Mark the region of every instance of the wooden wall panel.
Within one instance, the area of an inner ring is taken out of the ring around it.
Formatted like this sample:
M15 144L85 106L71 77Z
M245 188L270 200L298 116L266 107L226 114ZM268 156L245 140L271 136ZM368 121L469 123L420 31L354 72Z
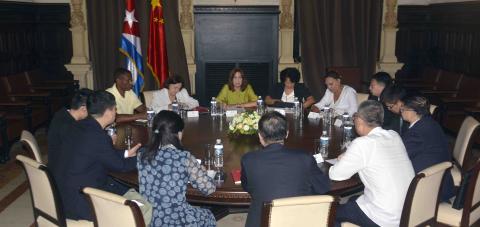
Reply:
M41 4L10 2L0 2L0 44L0 76L5 76L25 71L36 68L41 68L47 73L46 76L53 78L57 78L65 75L66 71L64 64L68 63L72 56L72 48L71 33L69 29L70 8L68 4Z
M424 6L399 6L398 13L399 29L397 36L396 54L399 61L405 63L405 70L414 73L418 73L421 68L426 65L432 66L452 71L459 72L474 76L480 77L480 2L471 2L436 4Z

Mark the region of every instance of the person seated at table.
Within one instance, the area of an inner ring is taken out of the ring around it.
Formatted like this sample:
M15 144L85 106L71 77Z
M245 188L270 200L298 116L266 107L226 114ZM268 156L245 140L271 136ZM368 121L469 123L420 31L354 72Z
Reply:
M280 76L281 83L276 84L271 95L268 95L264 98L267 105L279 106L283 106L283 103L290 103L293 107L294 98L297 97L299 101L304 100L303 109L308 108L315 103L315 100L308 89L303 83L299 83L300 77L300 72L295 68L287 68L281 71Z
M114 78L115 82L113 86L105 90L115 96L117 107L117 117L116 121L119 122L133 121L139 119L146 119L146 109L145 105L141 102L137 95L132 91L132 78L131 73L129 70L122 68L117 68L114 73Z
M253 89L245 77L244 71L239 68L235 68L231 70L228 81L228 84L225 84L216 98L217 101L223 103L224 107L255 107L258 98Z
M153 206L152 226L216 226L215 218L210 210L197 207L193 207L187 202L186 197L187 185L190 184L206 196L214 192L216 188L214 184L213 179L207 176L206 169L198 163L195 157L189 152L184 149L181 142L184 123L178 114L171 111L163 110L156 115L153 123L151 140L147 150L139 154L137 166L139 174L139 191Z
M183 78L176 74L167 79L164 83L164 88L153 93L152 104L151 108L156 112L158 112L162 110L166 110L171 109L171 103L176 100L180 104L185 108L192 109L199 106L199 102L188 94L188 91L183 87L184 85Z
M410 123L409 129L401 136L414 169L415 173L417 173L427 168L439 163L452 160L451 154L448 150L448 141L441 127L430 115L430 105L428 101L425 97L412 95L402 99L403 105L400 109L401 115L404 120ZM451 173L448 171L443 179L442 187L440 197L441 201L448 201L454 194L454 185Z
M121 150L114 148L111 137L104 131L105 127L113 123L116 115L116 110L115 97L111 94L105 91L97 91L90 95L87 101L87 109L90 116L80 122L82 130L78 136L69 140L70 146L70 151L64 161L67 168L57 184L62 200L66 217L72 219L78 219L93 220L92 213L86 197L81 191L84 187L92 187L122 195L129 189L108 177L108 172L112 171L119 172L133 171L136 166L136 154L141 144L138 144L129 150Z
M393 84L393 81L390 75L386 72L378 72L372 76L369 87L370 93L368 100L372 100L381 101L381 95L385 89ZM384 110L384 121L382 127L383 128L388 130L389 129L394 129L394 120L396 119L395 123L398 122L398 117L388 109L386 105L382 102Z
M277 112L268 112L262 116L258 124L258 135L260 142L264 148L260 150L247 153L241 158L241 182L243 189L249 193L252 199L247 218L246 227L255 227L260 226L261 214L263 203L279 198L317 194L323 194L330 190L330 182L327 176L319 169L315 160L308 152L296 149L291 149L284 146L284 142L288 135L288 126L286 118Z
M393 84L393 85L386 87L381 94L381 100L384 105L392 114L388 117L391 117L390 121L387 125L385 122L382 126L386 129L390 129L395 131L401 135L408 129L408 123L403 120L400 115L400 109L403 104L402 100L407 94L406 90L402 86L397 84Z
M91 89L84 88L75 93L71 101L69 109L63 108L56 112L51 121L48 132L48 166L56 182L59 182L62 175L69 167L65 160L65 158L69 155L71 143L68 141L72 138L76 138L81 131L79 121L84 119L88 116L87 105L87 99L93 92Z
M346 180L358 173L363 184L365 186L363 196L352 198L345 204L341 205L337 208L336 226L340 226L340 222L350 222L360 226L399 226L404 200L411 181L414 176L414 171L410 160L400 137L397 133L391 130L385 130L380 127L383 121L383 108L380 102L371 100L367 100L360 104L358 111L354 116L354 122L356 131L359 137L352 141L351 145L347 148L346 152L339 156L337 163L332 166L329 171L329 175L331 180L339 181Z
M323 107L328 106L334 109L337 114L342 114L346 112L351 116L356 112L358 104L357 103L357 94L355 90L351 87L347 85L342 84L341 77L337 72L333 71L329 71L325 76L325 84L327 88L324 95L321 100L312 107L313 112L319 112Z

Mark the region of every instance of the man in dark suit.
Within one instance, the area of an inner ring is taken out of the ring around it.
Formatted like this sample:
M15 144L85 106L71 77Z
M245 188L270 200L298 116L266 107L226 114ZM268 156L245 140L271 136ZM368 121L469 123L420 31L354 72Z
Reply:
M452 160L451 154L448 150L448 144L447 139L441 127L430 115L429 108L430 106L426 98L422 96L414 96L406 96L402 101L404 103L401 109L401 113L404 120L410 123L409 129L402 135L402 139L407 151L409 157L412 163L415 173L417 174L427 168L439 163ZM441 201L448 201L454 194L454 185L451 173L448 171L443 180L441 194Z
M385 118L389 118L386 123L382 124L382 128L396 131L401 136L408 128L409 123L403 120L400 115L400 109L403 103L401 101L407 94L406 90L400 85L395 84L385 88L381 95L381 101L384 105L388 111L384 111L386 112Z
M71 149L70 138L77 138L79 134L79 130L80 124L77 122L84 119L88 116L88 113L86 105L88 97L93 91L89 89L84 88L75 93L70 104L70 109L63 108L56 112L50 124L48 132L48 167L52 174L55 181L59 181L59 179L68 167L68 163L65 162L65 157L67 157Z
M261 218L261 212L264 202L269 202L274 199L287 197L326 193L330 188L330 180L322 172L318 167L312 155L304 151L291 149L284 147L284 141L288 135L288 130L287 122L284 116L276 112L270 112L262 116L259 122L259 131L258 135L261 143L264 147L264 149L248 153L243 156L241 162L241 180L243 189L251 195L252 199L246 223L246 227L256 227L260 226Z
M121 192L109 183L107 173L110 171L125 171L134 170L136 166L136 153L141 144L138 144L131 149L126 151L118 150L113 147L112 139L104 130L104 128L114 122L116 116L115 101L114 96L105 91L98 91L90 95L87 102L87 109L90 116L80 122L82 129L77 138L71 138L70 143L71 144L70 151L63 161L66 162L68 167L60 178L58 184L64 207L67 218L92 220L91 211L85 196L81 191L84 187L91 187L121 194L127 191Z

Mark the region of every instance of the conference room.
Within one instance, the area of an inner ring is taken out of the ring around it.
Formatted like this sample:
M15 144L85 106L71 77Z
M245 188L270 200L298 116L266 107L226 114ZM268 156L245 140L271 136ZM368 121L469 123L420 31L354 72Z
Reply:
M479 1L457 0L348 0L343 1L261 0L105 0L10 0L0 2L0 20L4 27L0 35L0 86L0 226L428 226L479 226L479 174L480 82L478 21L470 19L480 16Z

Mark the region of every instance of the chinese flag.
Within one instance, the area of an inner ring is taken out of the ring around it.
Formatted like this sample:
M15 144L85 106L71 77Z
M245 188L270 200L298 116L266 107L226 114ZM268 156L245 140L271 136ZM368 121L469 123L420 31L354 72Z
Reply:
M168 65L166 43L165 33L163 12L163 8L160 0L151 0L150 24L149 37L148 48L147 63L153 75L156 80L159 87L162 87L164 82L168 76Z

